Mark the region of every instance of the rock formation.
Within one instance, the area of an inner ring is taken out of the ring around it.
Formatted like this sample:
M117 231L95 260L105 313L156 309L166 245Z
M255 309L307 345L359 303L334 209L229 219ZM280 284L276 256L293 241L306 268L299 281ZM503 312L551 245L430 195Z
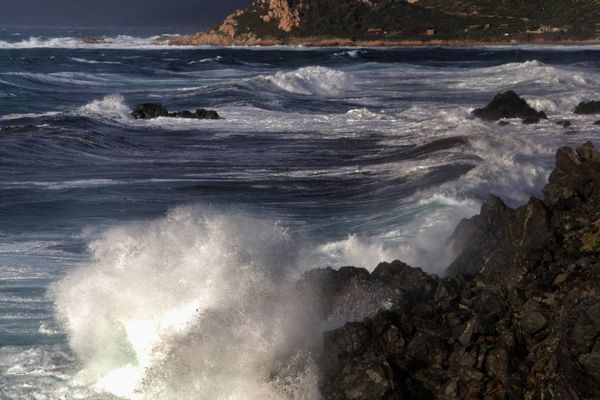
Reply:
M513 91L506 91L508 92L497 94L494 98L487 106L474 110L473 115L479 118L490 121L495 121L504 118L521 118L524 124L531 124L540 122L541 119L547 119L545 112L539 112L531 107L525 100L520 97Z
M599 114L600 112L600 101L591 101L587 102L581 102L575 107L574 112L576 114L582 115L593 114Z
M136 119L151 119L161 117L163 117L197 119L220 119L220 117L215 110L198 109L194 112L187 110L179 111L171 113L160 103L145 103L137 106L132 113L132 116Z
M335 303L346 286L358 280L373 293L372 297L389 296L391 305L369 318L326 333L320 361L320 388L325 400L476 399L592 399L600 397L600 155L590 142L574 150L567 147L559 149L556 156L556 167L544 189L545 199L532 198L527 204L515 209L508 208L499 198L493 197L483 204L479 215L460 223L447 245L455 247L459 255L449 268L447 278L433 277L399 262L379 265L372 274L354 269L318 271L324 305Z

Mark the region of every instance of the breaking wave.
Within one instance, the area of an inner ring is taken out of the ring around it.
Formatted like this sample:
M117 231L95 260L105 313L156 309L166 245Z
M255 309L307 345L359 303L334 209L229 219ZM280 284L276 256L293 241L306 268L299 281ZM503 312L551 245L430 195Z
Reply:
M282 90L289 92L306 95L311 95L334 96L339 95L353 88L353 84L349 75L344 72L320 66L310 66L287 72L280 71L273 75L259 77Z
M129 119L131 110L125 103L124 97L120 95L109 95L100 100L95 100L79 108L76 113L82 115L119 119Z
M0 41L0 49L27 49L50 48L65 49L88 48L102 48L125 49L152 49L168 48L172 47L159 41L166 36L155 36L144 38L125 35L117 35L119 36L102 38L104 41L97 43L84 43L80 37L72 37L68 36L62 37L38 37L34 36L18 41Z
M316 399L316 381L309 355L295 347L300 335L305 339L314 323L310 324L294 299L289 296L289 281L296 269L298 244L278 222L255 219L241 215L221 215L202 212L196 208L177 208L163 219L148 223L111 229L90 245L93 261L71 273L53 288L57 311L69 334L70 345L84 366L78 377L104 391L129 399L243 399L247 400ZM275 374L272 368L278 363L282 366Z

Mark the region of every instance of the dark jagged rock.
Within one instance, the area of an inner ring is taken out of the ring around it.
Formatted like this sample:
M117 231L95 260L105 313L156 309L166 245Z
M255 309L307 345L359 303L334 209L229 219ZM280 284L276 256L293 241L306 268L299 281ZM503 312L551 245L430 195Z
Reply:
M213 110L199 109L197 109L195 113L196 118L201 119L221 119L221 118L217 112Z
M169 117L179 118L196 119L211 119L215 120L220 118L219 114L216 111L212 110L201 109L197 109L194 113L188 110L178 111L173 113L169 113Z
M542 119L548 119L548 118L545 112L541 111L534 115L528 116L522 119L522 123L525 124L535 124L539 123Z
M556 125L563 126L561 127L567 128L571 126L573 124L568 120L567 120L556 121Z
M136 119L151 119L159 117L184 118L191 119L219 119L221 118L215 110L198 109L194 112L187 110L185 110L169 113L167 109L160 103L146 103L137 106L132 113L132 116Z
M545 112L539 112L530 106L525 100L520 97L513 91L506 91L508 92L497 94L493 99L486 107L474 110L473 115L479 118L490 121L495 121L504 118L519 118L523 119L523 122L528 124L537 123L542 119L547 119Z
M158 103L146 103L136 106L134 110L131 115L136 119L151 119L159 117L165 117L169 115L168 111L162 104Z
M576 149L564 147L557 151L556 166L544 190L544 200L533 198L524 206L514 209L508 207L496 196L483 203L480 215L460 223L449 242L460 253L450 267L448 278L433 277L399 262L381 265L371 274L364 270L320 270L311 277L323 282L321 296L338 301L352 280L367 282L371 296L380 296L381 287L388 293L401 292L387 308L360 322L354 322L325 334L320 366L320 387L324 400L478 399L600 399L600 154L590 142Z
M596 114L600 113L600 101L591 101L587 102L581 102L575 107L574 112L576 114L583 115L592 114Z
M600 120L596 121L595 120L594 125L600 126Z
M376 312L387 304L403 304L408 301L417 300L431 295L435 289L433 283L435 279L421 270L413 268L399 261L395 261L391 263L380 263L371 275L365 268L345 267L335 270L331 268L318 269L307 272L298 283L299 289L305 292L307 296L317 299L318 312L323 319L333 315L342 317L347 320L361 319Z

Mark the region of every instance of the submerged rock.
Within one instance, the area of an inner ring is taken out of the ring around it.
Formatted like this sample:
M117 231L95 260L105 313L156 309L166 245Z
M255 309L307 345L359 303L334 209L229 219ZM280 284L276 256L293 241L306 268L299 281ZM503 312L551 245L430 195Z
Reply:
M403 294L391 298L389 306L361 322L353 322L325 334L323 350L319 362L321 391L325 400L450 399L587 399L600 398L600 219L600 154L590 142L576 149L565 147L556 152L556 166L544 190L544 200L533 198L525 205L513 210L495 196L483 204L479 215L460 223L449 243L460 254L449 268L449 278L430 276L399 262L380 265L371 275L365 270L325 271L321 293L325 302L342 301L339 296L353 279L379 284L368 288L371 297L398 292Z
M536 123L540 121L540 119L547 119L546 113L539 112L530 106L525 100L520 97L513 91L506 91L508 92L497 94L493 99L486 107L477 109L473 111L473 115L479 118L490 121L495 121L504 118L522 118L524 123Z
M600 126L600 120L596 121L595 120L594 125L596 125Z
M561 120L556 122L556 125L563 126L561 127L567 128L571 126L573 124L568 120Z
M198 109L194 112L188 110L184 110L170 113L161 103L144 103L136 107L132 113L132 116L136 119L151 119L159 117L184 118L193 119L219 119L221 118L215 110Z
M574 112L576 114L583 115L592 114L596 114L600 113L600 101L591 101L587 102L581 102L575 107Z

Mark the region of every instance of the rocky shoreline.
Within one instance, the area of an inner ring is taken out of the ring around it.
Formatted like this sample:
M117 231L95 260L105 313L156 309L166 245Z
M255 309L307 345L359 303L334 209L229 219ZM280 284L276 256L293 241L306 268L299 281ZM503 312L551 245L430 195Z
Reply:
M191 35L185 35L167 39L157 44L167 44L175 46L216 46L249 47L287 46L296 47L362 47L366 48L373 47L456 47L509 46L533 45L540 46L595 46L600 45L600 40L564 40L560 41L542 40L521 41L509 40L480 41L460 40L411 40L357 39L338 37L302 37L272 38L262 38L251 35L244 35L233 37L212 30Z
M556 166L544 189L545 199L531 198L527 204L515 209L508 208L498 197L492 197L483 204L479 215L461 222L446 245L453 247L458 255L448 269L448 276L443 278L427 274L398 261L380 264L372 273L360 268L324 269L309 272L298 285L316 287L325 314L342 301L375 302L387 299L391 306L360 322L352 322L326 334L319 362L321 392L325 400L471 399L591 399L600 397L600 152L589 142L575 149L563 147L556 153ZM359 287L364 296L353 296Z

